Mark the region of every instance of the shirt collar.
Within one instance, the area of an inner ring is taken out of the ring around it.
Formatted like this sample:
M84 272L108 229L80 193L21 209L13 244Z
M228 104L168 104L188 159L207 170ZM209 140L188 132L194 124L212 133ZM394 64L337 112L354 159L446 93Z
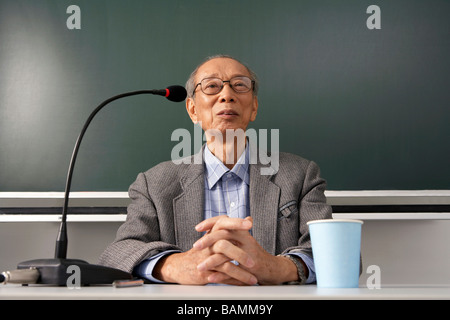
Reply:
M220 180L225 173L230 172L235 174L248 185L249 183L249 151L248 140L246 147L244 151L241 155L237 162L231 170L226 167L219 159L212 154L207 145L205 146L204 151L204 159L206 167L206 174L209 189L213 188L216 183Z

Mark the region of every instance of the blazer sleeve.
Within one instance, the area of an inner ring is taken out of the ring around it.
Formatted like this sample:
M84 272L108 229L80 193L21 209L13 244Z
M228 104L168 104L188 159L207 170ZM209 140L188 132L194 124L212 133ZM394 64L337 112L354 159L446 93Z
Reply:
M326 198L324 192L326 188L326 182L320 175L320 170L318 165L314 162L310 161L307 167L303 184L298 201L299 226L300 236L298 240L298 245L284 250L283 254L290 253L305 253L312 257L312 250L309 229L307 222L312 220L327 219L332 219L332 207L326 203Z
M99 259L99 264L123 270L127 272L132 272L135 266L144 260L163 251L170 250L181 250L177 246L160 241L161 238L157 212L155 205L150 196L148 190L147 180L144 174L140 173L135 182L129 187L129 195L131 202L128 207L126 220L119 228L114 242L109 245L102 254Z

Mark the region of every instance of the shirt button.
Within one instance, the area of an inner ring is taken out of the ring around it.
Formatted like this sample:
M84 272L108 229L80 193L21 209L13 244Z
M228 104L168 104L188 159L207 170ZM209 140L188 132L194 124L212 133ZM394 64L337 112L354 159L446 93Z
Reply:
M232 207L236 206L235 205L235 202L231 202L230 205Z

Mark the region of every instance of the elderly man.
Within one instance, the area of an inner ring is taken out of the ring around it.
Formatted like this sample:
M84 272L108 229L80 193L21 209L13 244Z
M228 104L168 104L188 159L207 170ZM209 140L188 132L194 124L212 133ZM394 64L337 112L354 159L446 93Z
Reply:
M250 163L249 139L239 144L236 139L226 139L226 131L245 131L250 122L255 120L258 109L257 91L258 87L256 76L250 69L235 59L228 56L214 56L206 60L195 69L186 85L187 92L186 109L192 121L201 125L207 141L199 153L192 157L192 162L177 164L171 161L164 162L139 175L130 188L129 194L132 201L128 209L127 220L119 229L115 240L100 257L100 263L127 271L155 283L201 284L216 283L243 285L268 284L302 284L315 282L314 264L307 224L309 220L331 218L331 209L326 203L324 192L326 184L319 174L319 168L315 163L289 153L279 153L279 170L269 175L261 174L262 163Z

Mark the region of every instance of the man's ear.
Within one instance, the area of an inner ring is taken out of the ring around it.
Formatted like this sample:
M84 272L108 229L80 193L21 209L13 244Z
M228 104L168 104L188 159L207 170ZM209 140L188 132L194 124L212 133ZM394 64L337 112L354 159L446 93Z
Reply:
M250 121L254 121L256 118L258 107L258 101L257 96L254 96L253 99L253 108L251 116Z
M193 123L196 124L198 121L197 113L196 110L195 103L193 98L187 98L186 101L186 109Z

